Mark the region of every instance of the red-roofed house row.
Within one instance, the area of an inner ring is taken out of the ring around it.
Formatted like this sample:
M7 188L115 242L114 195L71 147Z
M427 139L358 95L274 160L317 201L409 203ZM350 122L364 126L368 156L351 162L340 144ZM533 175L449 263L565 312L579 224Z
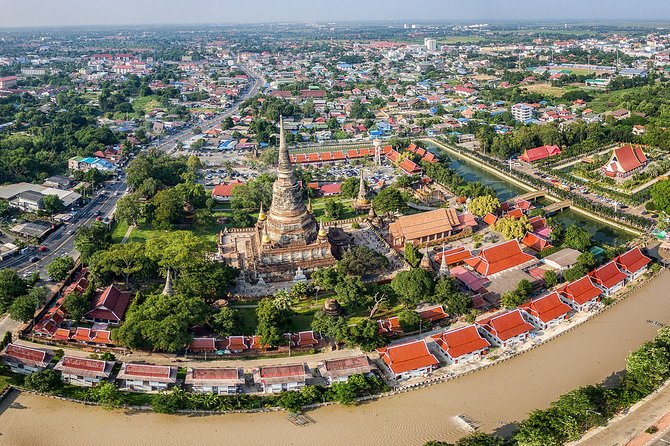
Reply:
M450 363L454 364L465 363L480 359L482 355L485 355L488 350L490 343L482 337L474 324L463 327L443 332L432 336L432 337L448 359Z
M433 371L439 366L439 362L435 356L430 352L424 340L416 340L405 343L393 345L377 349L380 354L383 361L388 367L395 379L400 380L406 379L417 376L421 376Z
M529 334L533 330L533 326L523 318L522 311L518 309L504 312L490 317L480 321L477 324L485 338L492 344L505 348L525 341Z

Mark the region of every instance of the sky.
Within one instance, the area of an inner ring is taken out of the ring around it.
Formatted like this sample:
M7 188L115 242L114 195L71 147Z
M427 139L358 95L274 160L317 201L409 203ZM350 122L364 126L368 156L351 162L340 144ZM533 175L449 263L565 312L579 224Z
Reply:
M0 0L0 27L103 25L181 24L273 22L332 22L353 21L438 22L514 20L563 21L586 20L670 20L670 0L408 0L148 0Z

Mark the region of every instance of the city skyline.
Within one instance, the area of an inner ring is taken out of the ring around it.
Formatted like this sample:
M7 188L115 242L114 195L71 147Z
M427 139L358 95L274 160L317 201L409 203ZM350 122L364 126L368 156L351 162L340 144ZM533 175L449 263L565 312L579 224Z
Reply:
M370 0L363 3L347 0L339 2L286 0L281 1L257 0L253 9L239 2L208 0L199 1L199 9L186 8L177 0L118 0L107 2L100 2L92 9L90 1L78 0L64 0L57 2L48 2L44 0L26 0L19 4L5 6L0 21L0 28L55 26L198 24L293 22L348 22L355 21L436 22L534 20L568 21L585 20L601 20L634 21L647 20L662 21L670 19L670 8L664 0L643 0L634 4L623 0L606 1L607 8L603 8L604 2L592 0L568 0L558 3L546 1L528 2L524 0L511 0L505 3L504 8L497 7L494 0L474 0L465 4L449 0L425 0L418 5L396 0Z

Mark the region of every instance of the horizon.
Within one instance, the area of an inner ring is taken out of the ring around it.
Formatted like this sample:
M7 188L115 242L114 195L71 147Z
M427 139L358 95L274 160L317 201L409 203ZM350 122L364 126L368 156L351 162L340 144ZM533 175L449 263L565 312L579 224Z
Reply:
M301 0L257 0L253 10L236 2L209 0L200 0L198 10L185 8L177 0L113 0L92 6L88 0L63 0L56 2L41 0L23 0L20 5L6 7L0 20L0 29L11 29L92 26L98 27L149 26L219 26L227 25L315 23L320 24L373 23L411 23L452 24L474 22L512 23L535 22L630 22L666 23L670 21L670 7L665 0L642 0L635 4L622 0L603 2L599 0L565 0L559 5L546 0L538 1L529 6L525 0L509 0L503 8L492 8L494 0L473 0L466 5L450 0L425 0L418 5L409 5L400 0L369 0L362 4L353 0L343 0L336 4L321 0L310 1L307 6ZM608 8L603 11L604 3Z

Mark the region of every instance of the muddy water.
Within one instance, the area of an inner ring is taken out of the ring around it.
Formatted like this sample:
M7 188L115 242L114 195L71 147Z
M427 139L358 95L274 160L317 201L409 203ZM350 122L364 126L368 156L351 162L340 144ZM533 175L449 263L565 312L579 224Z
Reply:
M504 363L453 381L351 408L332 406L310 412L315 424L299 427L290 424L284 413L277 413L192 417L151 414L126 414L24 394L4 402L0 408L0 445L22 446L97 445L190 445L195 444L226 445L378 445L420 445L430 439L454 440L466 432L454 416L462 414L482 425L483 430L492 431L522 419L532 409L545 407L562 393L579 386L597 382L624 368L626 354L655 335L657 328L646 320L670 321L670 273L666 272L636 294L580 327L541 347Z

